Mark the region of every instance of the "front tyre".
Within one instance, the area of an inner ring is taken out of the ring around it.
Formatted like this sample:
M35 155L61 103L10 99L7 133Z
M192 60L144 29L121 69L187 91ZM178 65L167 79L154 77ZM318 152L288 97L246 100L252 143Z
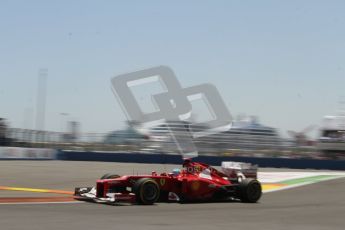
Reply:
M160 188L156 181L152 179L148 178L143 178L136 181L133 187L133 192L135 193L136 197L138 203L147 205L151 205L155 203L159 198L160 194Z
M239 197L242 202L249 203L256 203L260 198L262 194L262 189L261 185L259 181L254 179L245 179L243 180L242 180L239 186Z

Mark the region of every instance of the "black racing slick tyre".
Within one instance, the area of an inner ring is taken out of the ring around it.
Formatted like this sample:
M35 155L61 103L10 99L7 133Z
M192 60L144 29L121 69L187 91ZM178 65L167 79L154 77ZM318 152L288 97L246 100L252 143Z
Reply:
M256 203L261 197L262 193L262 189L261 185L259 181L254 179L245 179L241 181L239 188L239 197L242 202L249 203Z
M116 174L108 173L106 174L105 174L99 179L113 179L121 177L120 176Z
M143 178L138 180L137 180L133 186L133 192L135 193L137 202L140 204L151 205L153 204L159 199L160 195L160 188L156 181L152 179L148 178Z

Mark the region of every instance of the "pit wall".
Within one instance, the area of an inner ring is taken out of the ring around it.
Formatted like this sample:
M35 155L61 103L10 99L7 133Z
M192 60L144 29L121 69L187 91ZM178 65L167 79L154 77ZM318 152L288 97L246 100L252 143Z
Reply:
M112 162L137 163L171 164L182 164L182 159L180 155L162 154L137 153L119 152L95 152L73 151L66 151L41 148L29 148L7 147L0 147L0 160L54 160L77 161L89 161ZM223 157L215 156L200 156L192 160L194 161L198 161L217 166L221 165L221 161L236 161L256 164L260 167L284 168L299 169L318 169L341 170L345 170L345 160L328 160L306 159L273 158L256 157L222 156Z
M318 169L341 170L345 170L345 160L327 160L305 159L274 158L239 157L223 156L225 157L213 156L198 156L197 158L193 158L193 161L198 161L217 166L221 165L221 161L236 161L256 164L260 167L284 168L301 169ZM113 162L138 163L170 164L181 164L182 160L180 155L162 154L135 153L113 152L93 152L71 151L57 151L56 159L60 160L75 161L90 161Z
M11 147L0 147L0 160L53 160L57 158L57 150L44 148L31 148Z

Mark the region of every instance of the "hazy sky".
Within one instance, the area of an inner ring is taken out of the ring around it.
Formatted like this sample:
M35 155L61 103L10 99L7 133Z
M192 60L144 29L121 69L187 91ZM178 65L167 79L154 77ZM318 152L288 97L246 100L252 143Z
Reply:
M46 130L61 130L61 121L72 119L81 122L82 131L105 132L123 127L124 115L110 89L110 78L118 74L160 65L166 65L172 68L184 87L205 83L213 83L219 90L234 117L240 114L257 115L263 124L279 128L281 134L285 135L287 130L301 130L311 124L319 125L324 115L336 113L339 98L345 95L345 1L253 1L101 1L70 1L0 0L0 117L5 117L13 127L34 127L38 71L41 67L48 69L46 122ZM70 114L63 118L62 113Z

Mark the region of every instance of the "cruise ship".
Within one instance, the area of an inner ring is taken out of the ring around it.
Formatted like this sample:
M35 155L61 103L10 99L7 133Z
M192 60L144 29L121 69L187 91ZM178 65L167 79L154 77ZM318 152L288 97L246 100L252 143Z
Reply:
M271 127L266 126L259 123L256 118L252 118L248 119L240 120L233 122L232 127L228 131L213 135L214 137L212 142L219 147L223 147L225 149L231 149L254 150L278 150L282 148L282 139L279 135L276 129Z
M227 131L195 138L193 142L194 142L199 152L200 153L223 152L236 149L241 150L280 150L282 147L282 139L275 128L265 126L259 123L256 118L247 118L231 122L233 126ZM171 139L166 137L167 133L169 133L165 125L161 125L151 130L152 134L155 138L154 139L167 143L173 143ZM176 122L171 126L176 127L183 127L188 130L189 126L188 122ZM164 149L171 149L166 146ZM177 148L173 144L173 149Z

